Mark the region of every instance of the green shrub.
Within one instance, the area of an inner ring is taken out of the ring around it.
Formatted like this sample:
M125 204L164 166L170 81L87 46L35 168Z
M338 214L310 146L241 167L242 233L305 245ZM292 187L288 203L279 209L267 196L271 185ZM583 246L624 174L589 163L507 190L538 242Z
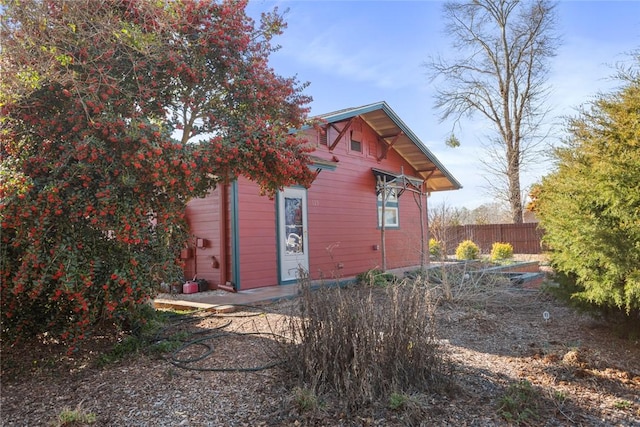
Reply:
M574 277L579 288L571 297L597 306L605 310L621 310L630 319L640 319L640 212L640 192L637 187L640 180L640 126L640 79L625 78L614 92L597 97L568 123L568 136L566 144L554 151L555 172L544 177L536 199L536 214L540 219L540 227L544 230L543 243L549 250L554 270Z
M403 425L412 426L425 425L424 421L432 409L431 405L428 398L425 398L425 395L419 393L410 395L404 392L393 392L389 397L387 407L390 410L398 413L397 415Z
M432 237L429 241L429 252L431 256L437 259L441 258L442 256L442 246L441 242L433 238Z
M166 333L174 326L189 320L189 315L193 312L183 312L156 310L148 304L137 309L138 317L133 319L128 319L128 323L133 321L128 330L128 334L124 335L121 339L108 350L102 353L97 360L97 366L101 367L124 360L140 353L160 355L173 351L182 346L189 336L184 330L168 334Z
M356 279L359 284L384 287L394 282L395 276L391 273L386 273L379 269L373 269L357 275Z
M300 387L296 387L293 391L293 399L295 406L299 413L304 413L318 409L319 405L318 399L314 392L308 388Z
M96 423L96 415L92 413L84 411L79 404L76 409L72 410L67 408L64 409L59 413L56 421L53 425L56 427L87 425Z
M456 250L456 258L460 260L470 260L477 259L479 255L480 251L479 247L471 240L465 240L459 244Z
M526 380L522 380L518 382L510 384L504 395L499 400L500 406L498 410L499 415L510 423L517 425L527 424L528 425L533 424L539 417L538 411L539 401L541 397L540 392L534 388L530 382Z
M633 404L633 403L627 400L619 400L615 402L614 407L618 409L624 410L632 408Z
M133 336L128 336L116 344L107 352L100 355L98 359L98 366L105 366L105 365L117 362L138 353L141 349L144 343L139 337Z
M513 257L513 246L509 243L505 243L495 242L492 246L491 254L490 255L491 261L497 261L509 259Z
M389 398L388 406L391 410L396 411L403 409L406 405L410 398L407 394L403 393L393 392Z

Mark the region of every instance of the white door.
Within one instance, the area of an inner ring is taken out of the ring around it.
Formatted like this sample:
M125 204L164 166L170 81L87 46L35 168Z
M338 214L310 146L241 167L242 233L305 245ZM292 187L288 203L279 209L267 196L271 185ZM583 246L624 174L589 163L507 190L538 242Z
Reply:
M307 229L307 195L305 189L293 188L286 188L278 194L279 259L280 257L280 276L281 282L285 282L292 281L297 279L299 270L308 271L309 267Z

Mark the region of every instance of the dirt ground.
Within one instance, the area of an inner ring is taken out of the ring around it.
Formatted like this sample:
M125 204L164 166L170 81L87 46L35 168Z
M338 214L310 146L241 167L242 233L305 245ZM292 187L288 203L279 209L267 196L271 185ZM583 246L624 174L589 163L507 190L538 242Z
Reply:
M55 346L24 346L2 349L1 422L3 426L54 426L62 410L69 409L95 416L94 426L499 426L516 424L542 426L640 426L640 341L619 338L614 328L600 320L575 312L541 291L509 288L473 303L442 304L437 311L438 325L437 334L451 371L452 386L450 392L434 395L414 395L399 409L384 403L358 414L348 414L329 396L306 396L302 390L289 388L282 382L278 367L264 369L277 360L278 347L271 336L292 311L296 301L287 301L219 316L201 314L191 321L176 324L177 330L188 331L194 345L170 357L171 353L141 352L99 368L96 361L113 343L97 338L82 352L71 357L63 356Z

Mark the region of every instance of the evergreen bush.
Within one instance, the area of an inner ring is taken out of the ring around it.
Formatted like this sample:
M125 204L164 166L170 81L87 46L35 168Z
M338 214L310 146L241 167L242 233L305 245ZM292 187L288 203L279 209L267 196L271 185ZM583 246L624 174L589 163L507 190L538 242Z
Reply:
M477 244L470 240L465 240L459 244L456 250L456 258L460 260L470 260L477 259L479 256L480 250Z
M555 150L557 170L543 179L535 205L537 214L545 231L543 242L550 250L550 258L555 270L575 279L576 290L572 296L606 310L618 309L637 321L640 317L640 184L640 72L635 72L635 77L625 82L625 86L611 95L601 95L586 109L568 123L569 135L565 145ZM637 65L640 65L640 55L637 55Z
M491 261L498 261L505 260L509 259L513 257L513 246L509 243L494 242L492 246L491 254L490 255Z
M434 258L439 259L442 257L442 246L441 242L433 238L432 237L429 241L429 250L430 256Z

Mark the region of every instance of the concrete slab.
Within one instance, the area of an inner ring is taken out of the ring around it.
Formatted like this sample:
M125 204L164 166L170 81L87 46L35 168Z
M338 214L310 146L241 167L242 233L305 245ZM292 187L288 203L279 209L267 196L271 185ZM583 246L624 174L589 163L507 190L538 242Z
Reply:
M270 286L235 292L228 292L219 290L200 292L189 294L159 294L153 303L157 308L166 307L185 310L194 309L217 310L216 307L225 306L239 307L244 306L252 306L266 304L280 300L295 298L299 292L299 285L296 283L287 285ZM316 280L311 282L312 289L323 285L334 286L338 284L343 285L354 282L356 277L345 277L326 281ZM399 277L403 277L405 272L418 267L402 268L388 271Z
M223 310L229 310L229 307L237 308L243 306L259 305L266 304L280 300L293 298L298 295L298 284L288 285L272 286L237 292L211 291L200 292L191 294L160 294L154 301L155 308L170 308L187 310L190 309L199 309L216 311Z
M198 310L211 311L217 313L227 313L236 311L236 307L232 305L209 304L192 301L175 300L171 299L157 298L154 301L155 308L161 308L177 310Z

